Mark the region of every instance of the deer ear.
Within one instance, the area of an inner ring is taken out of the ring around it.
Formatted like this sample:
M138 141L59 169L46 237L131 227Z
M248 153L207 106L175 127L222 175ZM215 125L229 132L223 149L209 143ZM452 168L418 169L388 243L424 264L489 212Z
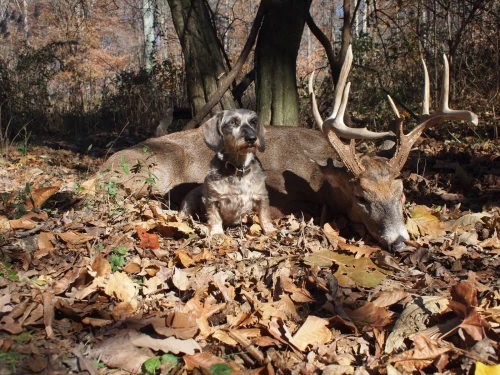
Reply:
M265 128L264 128L259 119L257 127L258 128L257 133L258 138L259 142L259 146L258 151L260 152L264 152L265 150L265 138L264 133L265 135Z
M219 113L205 122L202 126L203 133L205 141L208 147L212 150L217 152L221 151L224 147L223 137L220 128L220 124L222 120L223 116L223 112L219 112Z

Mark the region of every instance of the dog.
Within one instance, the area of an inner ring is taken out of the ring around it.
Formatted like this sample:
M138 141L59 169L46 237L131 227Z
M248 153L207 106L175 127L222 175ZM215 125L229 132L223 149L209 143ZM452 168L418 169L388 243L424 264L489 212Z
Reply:
M181 214L185 216L205 213L208 221L210 236L223 234L223 226L235 225L241 222L242 217L254 211L258 213L259 219L264 233L269 234L276 231L271 221L268 194L265 183L265 175L261 164L256 155L256 151L265 152L264 129L256 113L245 109L235 109L222 111L202 125L202 129L205 142L210 149L216 152L210 163L210 167L203 184L189 193L181 204Z

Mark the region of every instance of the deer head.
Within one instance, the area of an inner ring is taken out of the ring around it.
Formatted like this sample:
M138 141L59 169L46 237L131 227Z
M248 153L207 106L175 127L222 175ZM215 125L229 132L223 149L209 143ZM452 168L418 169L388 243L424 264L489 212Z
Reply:
M423 61L425 75L424 82L424 97L421 115L415 128L409 133L405 135L403 131L403 120L390 96L389 100L394 113L398 131L395 155L391 159L375 156L357 154L355 139L374 139L391 135L390 132L375 133L363 128L348 128L343 121L349 93L350 82L346 83L353 57L350 46L341 72L338 84L335 90L333 112L324 122L320 116L313 88L313 73L309 81L309 88L315 121L333 149L340 157L344 167L336 168L331 164L319 167L337 194L343 195L337 201L344 201L345 211L352 220L365 224L368 230L380 243L393 249L399 249L409 237L404 224L403 207L405 200L402 181L399 176L413 145L425 129L447 120L458 120L467 121L477 124L478 120L477 115L469 111L449 109L449 68L446 56L444 58L443 84L438 108L433 114L429 114L429 79L425 62ZM350 139L350 143L346 144L339 137Z

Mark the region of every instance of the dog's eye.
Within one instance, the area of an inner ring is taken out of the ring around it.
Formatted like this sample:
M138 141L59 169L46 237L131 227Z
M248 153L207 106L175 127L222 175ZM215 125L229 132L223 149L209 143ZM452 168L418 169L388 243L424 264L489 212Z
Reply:
M249 121L250 125L254 126L254 127L256 126L258 122L257 118L251 118Z
M238 120L236 119L232 119L230 122L231 125L234 126L238 125Z

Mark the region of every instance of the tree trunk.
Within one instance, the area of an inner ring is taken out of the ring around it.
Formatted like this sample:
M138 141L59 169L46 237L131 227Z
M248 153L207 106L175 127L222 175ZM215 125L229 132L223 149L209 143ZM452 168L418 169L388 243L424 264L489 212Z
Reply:
M201 110L218 87L218 82L226 73L223 56L217 36L210 19L205 1L199 0L168 0L175 28L179 38L184 56L185 68L187 79L188 98L192 106L193 116ZM222 109L227 109L236 107L229 91L223 96L219 104L212 109L211 113L214 114Z
M143 20L144 42L144 66L147 71L151 70L153 65L154 53L154 13L153 0L143 0Z
M306 18L311 0L284 0L280 1L264 0L269 2L268 12L265 17L260 31L255 52L256 89L257 101L257 111L261 120L265 124L299 126L298 98L296 78L296 61Z

